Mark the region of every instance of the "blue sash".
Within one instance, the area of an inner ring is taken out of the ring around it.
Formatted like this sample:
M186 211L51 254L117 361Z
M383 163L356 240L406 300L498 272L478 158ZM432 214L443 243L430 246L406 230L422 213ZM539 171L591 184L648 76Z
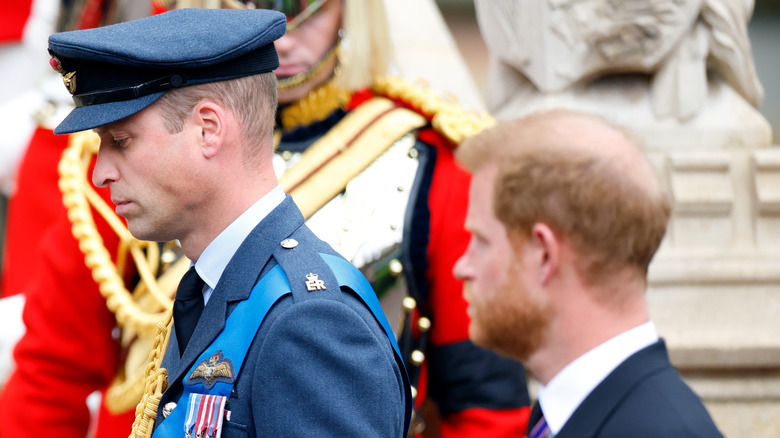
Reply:
M176 408L158 425L153 434L153 438L182 437L187 411L186 407L190 394L213 394L229 397L251 343L267 313L276 301L292 291L282 267L278 264L266 274L253 288L248 299L239 303L227 319L223 330L214 341L197 359L184 377L182 394L176 403ZM340 285L348 287L357 294L373 314L385 331L393 348L405 383L406 412L404 430L408 430L412 406L409 383L396 340L377 298L370 285L363 275L349 262L339 257L326 254L319 254L330 267ZM234 371L231 381L216 381L208 388L202 383L188 384L186 376L190 376L201 363L216 355L219 350L223 357L230 358Z
M209 390L201 383L190 385L183 382L183 392L172 411L159 425L151 436L160 438L175 437L179 438L183 436L183 428L187 411L186 406L190 393L213 394L229 397L233 387L233 382L238 375L249 347L267 313L277 300L291 291L288 281L281 267L277 265L262 278L252 290L248 299L239 303L227 319L223 330L214 341L198 358L193 366L184 377L191 375L197 366L215 354L217 350L221 350L225 357L232 359L234 370L234 377L231 382L217 381Z

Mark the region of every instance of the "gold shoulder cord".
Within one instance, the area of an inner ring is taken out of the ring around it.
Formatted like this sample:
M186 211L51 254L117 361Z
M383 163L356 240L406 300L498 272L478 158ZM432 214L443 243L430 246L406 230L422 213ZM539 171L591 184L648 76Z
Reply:
M89 267L109 310L114 313L124 341L130 348L130 354L140 357L121 371L105 395L107 407L114 412L125 412L137 404L132 436L146 437L150 436L160 398L167 385L167 372L159 367L168 342L172 318L171 314L172 300L178 282L190 262L184 257L170 265L162 261L158 243L135 240L115 213L91 186L87 175L90 164L99 147L99 138L92 132L85 131L70 136L69 145L64 152L59 164L59 186L72 228L72 232L85 256L85 264ZM96 227L90 206L104 218L120 239L115 265ZM141 281L132 293L125 286L123 278L128 262L128 256L132 258ZM158 277L154 274L161 270L165 271Z
M429 118L434 129L443 135L455 145L467 138L495 125L495 121L488 113L467 110L455 102L455 98L443 95L433 90L418 84L411 83L397 77L385 76L375 80L372 89L375 93L394 99L398 99L409 104L420 111L424 115Z

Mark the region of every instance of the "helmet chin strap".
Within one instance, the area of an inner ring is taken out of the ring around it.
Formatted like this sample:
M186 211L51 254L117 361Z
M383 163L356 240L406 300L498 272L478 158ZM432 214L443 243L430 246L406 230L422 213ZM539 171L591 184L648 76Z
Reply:
M292 90L308 82L321 73L324 68L328 65L331 60L337 56L338 51L341 40L341 30L336 41L326 53L322 56L318 62L309 69L303 72L290 76L277 78L277 89L280 91L287 91Z

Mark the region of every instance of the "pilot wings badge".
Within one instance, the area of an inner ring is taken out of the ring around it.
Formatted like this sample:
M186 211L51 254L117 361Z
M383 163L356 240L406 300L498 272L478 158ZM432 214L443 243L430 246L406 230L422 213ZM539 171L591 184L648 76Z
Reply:
M194 385L199 383L203 384L206 389L211 389L217 382L232 383L235 378L235 371L232 361L228 358L223 358L223 352L218 349L215 354L199 363L188 378L185 383L189 385Z

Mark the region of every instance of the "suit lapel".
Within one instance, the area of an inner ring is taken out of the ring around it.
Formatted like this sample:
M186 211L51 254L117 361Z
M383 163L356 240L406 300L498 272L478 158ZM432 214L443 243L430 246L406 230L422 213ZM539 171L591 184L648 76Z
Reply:
M169 369L169 381L172 386L192 366L194 362L214 340L223 329L227 318L227 309L228 303L247 299L263 268L268 263L272 253L281 242L303 224L303 217L289 195L285 200L258 224L240 246L226 267L201 316L190 340L180 360L178 358L178 345L173 332L171 342L166 351L163 362L172 365Z
M175 330L170 326L170 335L169 342L164 354L160 367L168 371L169 382L171 382L172 373L179 369L180 358L178 352L179 350Z
M555 438L582 438L595 436L601 427L620 403L632 390L637 384L651 375L671 367L664 341L659 341L639 351L627 359L605 378L585 399L575 411Z

